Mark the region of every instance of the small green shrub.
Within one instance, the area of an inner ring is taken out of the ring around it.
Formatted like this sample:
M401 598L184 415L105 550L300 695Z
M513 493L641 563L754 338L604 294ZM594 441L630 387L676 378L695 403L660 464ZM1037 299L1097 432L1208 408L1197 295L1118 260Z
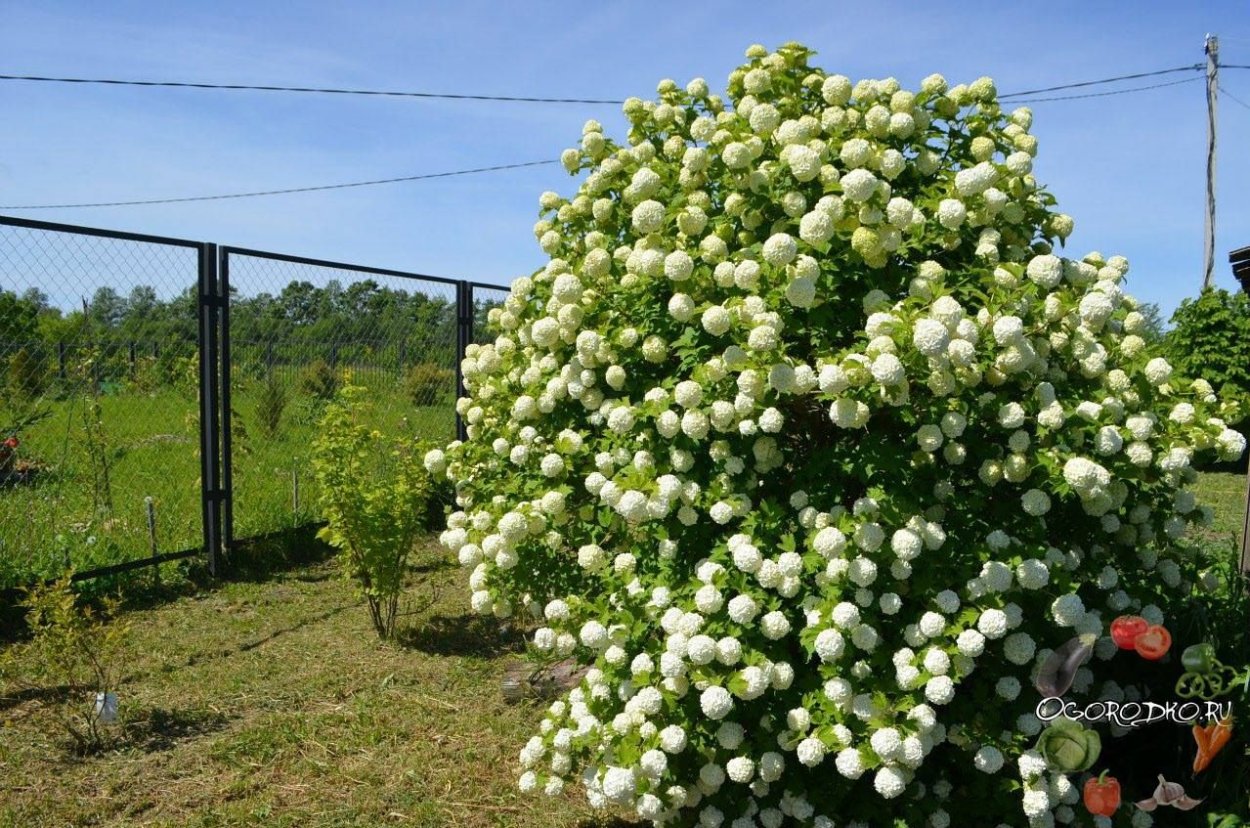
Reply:
M71 573L66 573L55 581L29 589L22 605L27 610L26 621L32 635L30 641L6 651L0 659L0 674L33 688L56 689L67 693L56 712L59 722L71 739L74 752L83 755L96 753L107 747L111 740L103 711L97 703L97 694L115 693L121 684L120 656L130 629L129 623L114 619L116 604L105 601L99 613L81 601L72 586ZM22 663L38 665L34 674L28 671L17 677L11 676L19 655L35 657L22 659Z
M335 397L341 384L340 379L333 368L325 360L319 359L311 363L303 370L299 382L299 389L302 394L320 400L327 401Z
M443 401L451 390L454 377L454 372L432 363L419 363L409 367L405 376L405 392L415 406L424 406L435 405Z
M260 433L267 439L274 439L281 430L282 418L287 402L287 387L271 372L262 381L259 386L256 408L257 419Z
M380 638L389 639L394 631L411 552L427 525L426 504L431 492L430 476L422 464L423 448L414 441L393 441L368 425L368 407L365 388L346 385L326 408L313 447L313 467L321 488L321 505L327 524L317 536L337 549L344 575L355 580L367 600L372 625Z

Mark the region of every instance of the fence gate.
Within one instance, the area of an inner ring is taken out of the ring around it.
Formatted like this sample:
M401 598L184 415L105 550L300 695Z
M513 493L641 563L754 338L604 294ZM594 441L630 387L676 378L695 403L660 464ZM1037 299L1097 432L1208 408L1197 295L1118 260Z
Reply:
M60 574L71 563L82 577L94 573L116 573L198 553L205 548L201 511L200 390L205 370L199 316L206 273L216 270L213 246L194 241L5 217L0 217L0 592Z
M368 388L372 422L380 431L446 442L462 432L455 412L460 360L469 342L484 341L486 314L507 295L503 287L192 241L0 216L0 594L75 566L79 581L202 554L212 574L220 574L234 542L315 523L317 491L307 460L323 405L345 381Z
M318 491L307 459L323 406L345 382L368 388L369 422L384 433L411 435L439 442L454 439L461 429L454 407L459 388L459 363L466 345L484 330L485 313L505 295L501 287L262 251L223 247L220 254L221 291L227 296L221 354L222 469L224 549L233 547L235 540L267 536L316 522Z

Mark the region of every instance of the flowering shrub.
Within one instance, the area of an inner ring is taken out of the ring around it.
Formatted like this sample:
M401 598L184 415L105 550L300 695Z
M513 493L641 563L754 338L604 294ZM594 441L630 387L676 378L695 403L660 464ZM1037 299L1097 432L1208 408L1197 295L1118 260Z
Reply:
M629 147L615 145L592 120L563 164L586 178L571 200L546 192L535 234L551 260L489 314L496 341L470 348L463 363L468 440L427 454L427 468L456 482L458 506L441 538L469 571L474 611L535 619L534 646L593 666L581 684L552 706L521 754L521 788L555 794L579 780L592 804L672 826L921 826L1078 823L1079 780L1046 765L1030 680L1048 654L1078 633L1097 635L1096 659L1116 654L1107 623L1128 610L1159 623L1158 596L1181 582L1174 541L1206 514L1186 489L1198 453L1239 453L1242 443L1207 384L1180 381L1138 334L1144 319L1122 287L1127 261L1094 253L1072 260L1054 252L1074 225L1030 174L1037 146L1027 108L1004 114L990 79L953 87L934 75L911 93L892 80L854 82L809 66L810 51L792 43L771 54L756 45L729 79L730 107L702 81L660 83L658 101L627 100ZM1080 668L1075 697L1138 692L1118 685L1093 686L1093 670Z

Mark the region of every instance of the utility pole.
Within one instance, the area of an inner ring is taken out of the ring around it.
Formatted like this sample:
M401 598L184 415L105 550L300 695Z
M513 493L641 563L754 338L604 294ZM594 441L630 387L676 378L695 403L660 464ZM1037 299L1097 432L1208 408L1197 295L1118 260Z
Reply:
M1205 51L1207 56L1206 79L1206 90L1208 117L1206 181L1206 206L1204 228L1204 251L1203 290L1211 287L1214 275L1215 218L1216 140L1218 90L1218 37L1208 34L1205 40Z

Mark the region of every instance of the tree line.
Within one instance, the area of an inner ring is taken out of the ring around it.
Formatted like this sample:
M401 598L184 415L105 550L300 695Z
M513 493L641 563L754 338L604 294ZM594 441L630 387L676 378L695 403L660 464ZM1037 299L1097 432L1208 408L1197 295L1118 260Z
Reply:
M454 299L394 288L367 279L345 285L335 279L320 287L308 281L292 281L278 292L244 296L232 289L229 314L233 363L261 375L275 368L302 366L316 361L401 370L419 362L454 367L457 319ZM0 367L7 365L9 392L20 386L40 386L65 377L84 359L91 358L97 378L109 381L123 378L145 360L159 374L176 374L178 362L196 354L198 330L198 297L195 285L165 299L152 286L138 285L125 296L112 287L99 287L75 309L54 305L45 292L33 287L20 292L0 288ZM475 324L482 327L491 302L475 301Z

